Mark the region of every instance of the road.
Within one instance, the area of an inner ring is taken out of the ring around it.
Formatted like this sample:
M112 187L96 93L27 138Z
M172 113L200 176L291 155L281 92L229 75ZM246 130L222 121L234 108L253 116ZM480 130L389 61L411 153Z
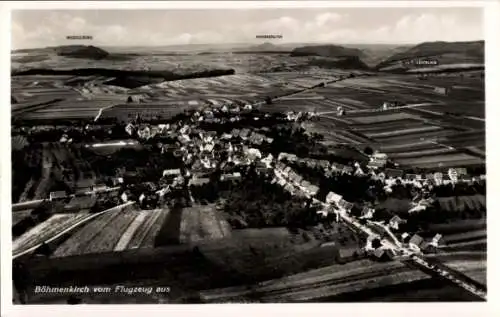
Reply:
M356 113L371 113L388 111L404 109L421 107L433 105L439 105L436 103L420 103L416 104L410 104L402 106L394 107L392 107L386 110L380 109L382 108L367 109L349 110L348 112L349 114ZM321 112L318 113L319 116L329 114L333 114L337 113L336 109L335 111L331 111Z
M431 263L429 260L425 259L413 250L405 246L400 242L398 240L386 226L384 230L388 232L394 242L382 237L365 225L361 224L357 218L349 215L344 209L338 209L334 212L339 215L342 220L369 236L380 239L382 245L387 248L394 250L397 254L402 255L402 259L409 261L418 267L422 268L431 272L435 275L447 280L458 286L483 299L486 300L487 296L486 291L482 289L476 284L466 279L462 276L458 276L457 272L448 268L443 264ZM289 184L300 190L304 190L302 186L289 181L286 177L284 172L276 168L275 169L275 175L280 178L283 178ZM324 202L314 199L317 202L321 203L326 208L330 207L330 205ZM307 197L309 195L305 193Z
M12 204L12 210L13 212L20 211L28 209L33 209L39 206L41 203L50 201L51 200L47 198L45 199L41 199L21 202L19 203ZM87 191L83 193L78 195L74 194L68 196L65 198L74 198L78 196L85 196L109 192L116 191L120 189L120 187L110 187L102 189L101 189L94 191Z

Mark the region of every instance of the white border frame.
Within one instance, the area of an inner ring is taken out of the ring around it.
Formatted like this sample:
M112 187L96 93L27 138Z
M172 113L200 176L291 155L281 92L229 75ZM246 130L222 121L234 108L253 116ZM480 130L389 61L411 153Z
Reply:
M500 109L494 101L500 100L500 66L498 62L500 51L498 43L500 26L500 3L494 0L486 1L242 1L177 1L167 2L145 1L96 1L90 2L68 1L50 1L4 2L0 3L0 20L2 33L0 37L0 63L2 71L0 77L1 121L0 125L4 156L1 162L0 189L1 276L1 315L7 317L34 315L60 316L98 314L105 316L124 316L140 314L146 312L153 315L176 314L188 316L202 315L231 316L245 314L252 316L264 314L271 315L282 313L291 316L304 316L321 314L343 316L420 316L426 313L437 315L441 314L457 316L500 316L500 308L494 304L499 297L495 281L499 283L498 272L493 268L500 268L497 248L489 247L488 252L488 303L475 303L397 304L270 304L266 305L250 304L243 306L234 304L218 305L122 305L37 305L21 306L12 304L11 217L11 208L10 195L11 190L10 139L10 28L10 11L14 9L74 9L220 9L224 8L237 9L266 8L377 7L481 7L485 8L486 72L486 117L490 119L486 122L487 132L487 144L488 196L487 207L489 211L488 220L491 229L488 233L489 246L495 246L499 230L495 230L492 224L498 223L499 213L498 209L499 205L494 199L498 183L495 177L500 174L498 167L499 151L493 141L498 132L498 126L494 120L500 117Z

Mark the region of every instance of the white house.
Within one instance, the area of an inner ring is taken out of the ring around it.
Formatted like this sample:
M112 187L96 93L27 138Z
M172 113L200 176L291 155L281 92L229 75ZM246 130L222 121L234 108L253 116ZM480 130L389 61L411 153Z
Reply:
M333 192L329 192L326 197L326 203L331 204L333 203L338 204L342 198L342 196L337 194Z
M425 205L416 204L416 205L409 209L408 212L409 213L419 212L427 209L427 206Z
M142 203L146 197L143 192L139 197L139 203Z
M257 159L261 159L262 158L262 154L261 154L260 150L259 150L255 148L249 148L246 152L245 154L251 159L253 160Z
M121 196L120 196L123 202L128 202L129 198L128 200L128 196L124 191Z
M433 174L434 178L434 181L436 185L440 185L443 184L443 174L441 172L437 172Z
M317 214L319 214L323 216L323 217L327 217L329 213L328 210L319 210L318 212L317 210Z
M147 126L138 130L138 136L143 139L149 139L151 136L151 129Z
M177 176L181 174L181 173L180 169L176 168L178 169L167 169L163 171L163 175L164 177L167 176Z
M50 201L65 198L66 196L66 192L64 191L53 191L55 192L50 192L49 197L49 199Z
M452 168L451 167L448 171L448 175L452 183L456 183L458 180L458 173L456 169Z
M389 223L389 227L391 227L393 229L397 230L399 229L399 225L405 222L405 221L398 216L394 216L394 217L390 219Z
M369 219L373 218L373 217L375 210L372 208L364 207L362 211L362 215L361 215L360 219Z
M125 131L130 135L133 135L135 127L134 126L132 123L130 123L125 127Z

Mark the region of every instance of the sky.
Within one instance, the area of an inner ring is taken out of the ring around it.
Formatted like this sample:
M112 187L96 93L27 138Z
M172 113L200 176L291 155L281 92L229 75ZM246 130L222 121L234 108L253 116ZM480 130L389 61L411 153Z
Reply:
M84 44L99 46L155 46L197 44L258 43L264 40L256 40L256 35L282 35L281 39L265 40L276 44L285 43L374 44L415 44L428 41L464 41L484 39L483 28L483 12L481 8L448 8L350 8L296 9L292 8L274 9L258 9L168 10L164 9L150 10L119 10L115 9L99 10L12 10L12 49L33 48L59 45ZM93 40L81 41L67 40L66 37L73 35L91 35Z

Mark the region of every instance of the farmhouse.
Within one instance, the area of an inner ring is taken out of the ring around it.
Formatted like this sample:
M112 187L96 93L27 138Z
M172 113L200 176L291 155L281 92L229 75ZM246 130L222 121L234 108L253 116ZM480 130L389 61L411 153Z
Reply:
M241 130L240 133L240 138L244 139L244 140L248 138L250 131L248 128L245 128Z
M389 226L394 229L397 230L399 229L399 225L405 223L406 221L402 219L398 216L397 215L392 218L391 218L389 222Z
M181 173L180 169L176 168L178 169L168 169L163 171L163 177L176 176L180 175Z
M431 242L430 241L429 245L434 247L438 247L439 243L440 239L441 241L442 235L440 234L436 234L433 238Z
M434 92L441 95L448 95L450 90L448 87L434 87Z
M354 170L355 169L351 166L344 166L342 170L342 173L349 174L351 174Z
M240 130L235 128L235 129L232 130L231 133L233 136L234 137L239 137L240 133Z
M146 127L141 127L137 132L139 137L144 139L148 139L152 137L151 130L148 126L144 126Z
M315 196L319 190L319 187L315 185L309 184L306 188L309 194L313 196Z
M335 203L338 204L342 198L342 196L337 194L333 192L329 192L326 197L326 202L329 204Z
M398 178L402 178L404 173L403 170L387 168L385 171L386 173L386 177L395 179Z
M50 201L63 199L66 198L66 192L64 191L53 191L55 192L50 192L49 197L49 199Z
M223 181L225 180L232 181L236 181L241 179L241 174L239 172L235 172L231 174L225 174L221 175L221 178L219 178Z
M342 247L337 249L337 254L336 259L338 263L344 263L349 262L353 260L358 256L359 248L355 247Z
M365 206L366 207L363 207L361 214L361 218L365 219L369 219L373 218L373 213L374 215L375 210L371 208L369 208Z
M422 237L417 234L414 234L409 241L409 243L408 243L411 248L420 249L421 246L424 241Z
M381 259L383 256L385 252L383 248L381 247L378 248L373 251L373 256L374 256L379 259Z
M92 191L96 192L101 191L103 191L107 189L107 186L104 184L96 184L91 187Z
M206 184L210 182L210 179L206 177L198 178L197 177L192 179L189 182L189 186L198 186Z
M278 157L278 160L281 161L284 159L288 160L289 161L297 161L298 158L297 157L295 154L284 153L280 153Z
M386 165L388 158L387 154L378 152L376 152L372 155L371 155L369 163L368 162L367 167L375 169L380 168Z
M436 185L441 185L443 182L443 174L440 172L436 172L435 174L434 172L433 178L434 176L434 181Z
M448 171L448 176L453 183L456 183L458 181L458 177L459 175L457 169L451 168Z

